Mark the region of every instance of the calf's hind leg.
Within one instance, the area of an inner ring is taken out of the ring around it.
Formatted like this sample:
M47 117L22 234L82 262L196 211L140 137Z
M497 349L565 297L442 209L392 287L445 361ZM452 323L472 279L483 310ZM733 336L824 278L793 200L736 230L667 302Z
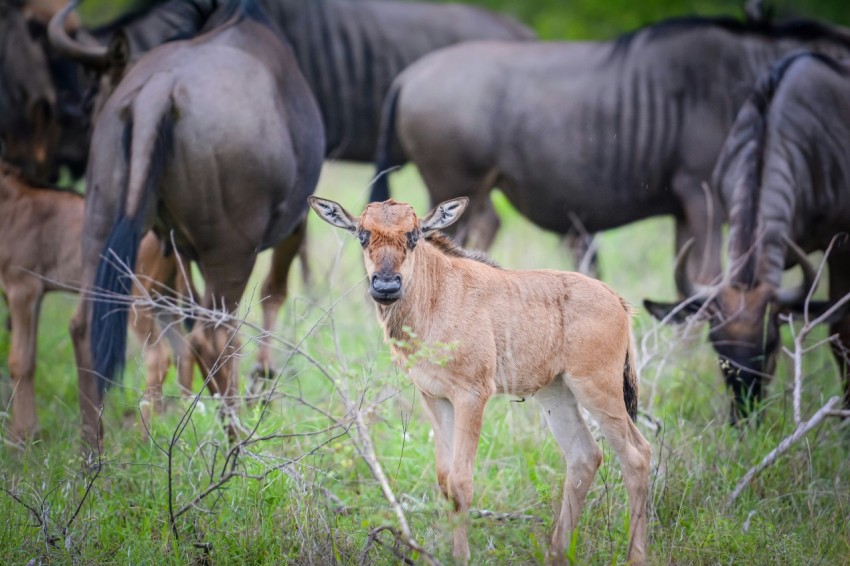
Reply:
M647 515L647 503L651 454L651 447L638 430L628 414L623 396L623 369L613 370L609 367L601 369L588 377L582 378L566 377L567 385L581 405L585 407L599 424L604 436L609 442L617 455L621 465L624 482L629 498L630 514L628 560L634 564L644 564L646 559Z
M552 537L547 561L554 564L564 564L566 547L575 529L589 489L602 461L602 453L581 415L575 396L565 385L563 377L559 376L548 386L538 391L535 396L541 407L547 422L555 438L562 450L567 464L567 471L564 483L561 508Z

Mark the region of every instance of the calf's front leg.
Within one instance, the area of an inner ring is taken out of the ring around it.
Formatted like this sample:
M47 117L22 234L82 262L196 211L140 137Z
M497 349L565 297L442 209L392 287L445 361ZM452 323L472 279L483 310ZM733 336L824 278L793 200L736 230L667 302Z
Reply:
M431 422L434 435L437 479L444 496L449 497L447 481L451 468L454 439L455 416L453 406L448 400L434 398L422 393L424 406Z
M454 399L452 403L455 417L454 438L451 466L446 483L448 495L454 506L453 520L454 524L453 537L453 557L459 564L466 564L470 557L468 538L469 514L473 493L473 480L474 462L481 431L482 419L487 397L470 393L461 395L459 399Z

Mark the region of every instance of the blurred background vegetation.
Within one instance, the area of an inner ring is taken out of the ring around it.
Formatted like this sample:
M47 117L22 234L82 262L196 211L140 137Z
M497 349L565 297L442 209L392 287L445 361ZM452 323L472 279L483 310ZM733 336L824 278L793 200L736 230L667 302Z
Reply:
M664 18L686 15L729 15L742 18L744 0L496 0L462 0L467 3L480 5L498 11L511 14L535 29L542 39L606 39ZM766 4L771 6L778 18L802 17L826 20L844 25L850 25L850 3L846 0L767 0ZM109 22L123 14L135 9L141 9L157 0L85 0L81 10L84 20L90 25L97 25ZM300 0L306 2L316 0Z

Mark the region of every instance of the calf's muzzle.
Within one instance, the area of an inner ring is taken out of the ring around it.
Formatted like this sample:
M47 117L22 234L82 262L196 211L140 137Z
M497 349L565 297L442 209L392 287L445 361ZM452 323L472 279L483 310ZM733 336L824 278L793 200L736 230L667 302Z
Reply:
M394 273L375 273L371 279L369 293L376 302L386 305L393 303L401 297L402 291L402 280L401 275Z

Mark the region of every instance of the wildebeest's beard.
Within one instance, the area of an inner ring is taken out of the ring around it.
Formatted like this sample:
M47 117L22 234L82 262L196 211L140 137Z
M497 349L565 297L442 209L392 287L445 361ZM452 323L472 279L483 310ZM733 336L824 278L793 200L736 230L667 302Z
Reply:
M762 304L749 311L730 314L728 308L725 315L716 310L711 323L710 339L718 356L719 365L727 387L733 395L733 404L730 414L730 424L737 424L739 420L748 418L762 399L765 380L769 380L775 369L775 362L778 345L778 322L769 304Z

